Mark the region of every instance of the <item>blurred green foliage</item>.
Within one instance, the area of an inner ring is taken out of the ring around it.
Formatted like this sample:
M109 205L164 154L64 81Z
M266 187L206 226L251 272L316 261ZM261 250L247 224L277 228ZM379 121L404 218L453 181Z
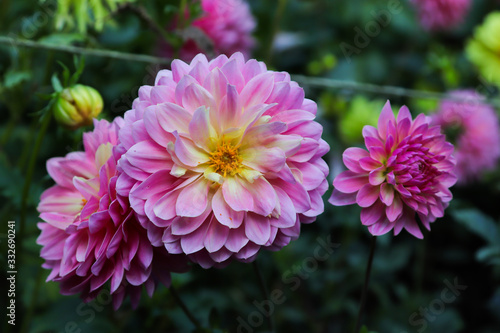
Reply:
M47 105L38 95L52 93L51 77L59 68L58 61L69 66L72 62L72 54L0 44L0 293L0 308L6 309L6 240L7 220L17 221L17 324L13 331L35 332L193 332L194 327L176 304L166 288L161 286L152 299L144 295L138 310L132 310L128 301L115 313L104 295L86 305L76 296L61 296L56 283L45 283L48 272L41 268L40 247L35 243L38 233L36 208L41 192L52 184L44 165L48 158L82 149L81 136L84 129L69 132L52 122L37 157L25 211L21 212L23 187L30 157L40 123L35 113ZM404 233L397 237L386 235L379 238L368 295L363 333L458 332L491 333L500 331L500 168L474 183L452 189L455 197L445 217L437 221L422 241ZM459 87L475 89L490 96L498 93L485 83L464 55L465 42L488 13L500 7L495 1L476 0L464 24L457 30L433 34L423 31L417 22L413 8L405 1L401 1L402 11L391 16L391 22L358 53L346 59L340 43L354 44L357 27L361 29L388 5L389 0L291 0L285 1L249 0L258 24L255 34L258 44L253 56L268 63L269 68L307 75L441 92ZM328 204L315 223L303 226L300 238L279 252L262 252L257 260L270 290L282 291L281 304L274 304L272 314L278 332L350 332L354 327L368 253L369 233L359 222L359 207L333 207ZM3 0L0 4L0 35L52 44L106 49L131 53L156 55L160 39L165 38L174 44L180 41L175 35L159 36L133 11L106 7L114 24L80 25L58 24L54 1ZM233 262L228 268L205 270L195 266L190 273L173 276L173 282L186 304L209 332L267 332L267 325L258 284L251 265ZM156 73L163 66L99 57L88 57L80 82L95 88L103 95L105 107L102 116L111 119L129 110L140 85L152 84ZM348 146L340 134L354 124L346 115L357 100L385 102L390 96L357 93L351 89L325 90L306 87L306 96L319 102L319 120L324 126L324 137L333 148L326 158L331 168L330 180L342 170L341 153ZM133 3L142 7L159 26L168 26L183 2L138 0ZM408 105L414 115L435 110L436 101L402 97L390 99L396 105ZM467 286L452 302L441 301L443 292L454 279ZM328 240L338 245L324 260L314 259L315 249ZM377 102L366 102L364 112L379 112ZM2 314L1 332L12 331ZM199 15L199 7L191 6L192 15ZM19 224L22 213L26 216L24 228ZM75 18L69 13L63 20L70 21Z

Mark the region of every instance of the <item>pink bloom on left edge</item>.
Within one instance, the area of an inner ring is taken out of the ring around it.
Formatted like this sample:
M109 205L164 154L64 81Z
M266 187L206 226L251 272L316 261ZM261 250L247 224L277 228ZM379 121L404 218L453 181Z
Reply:
M448 188L455 184L457 178L453 173L455 161L452 155L454 146L446 141L438 126L431 126L425 115L421 114L413 120L407 107L401 107L396 120L388 101L379 118L378 127L364 126L363 133L367 150L359 148L348 148L343 155L343 161L348 169L336 177L333 183L334 189L329 202L337 206L357 204L361 207L361 223L368 227L369 232L376 236L381 235L393 230L396 236L404 228L415 237L423 239L423 235L416 221L416 214L425 228L430 230L430 223L443 216L445 209L453 197Z
M70 153L64 157L50 159L47 163L47 169L56 184L43 193L38 208L42 222L37 224L41 232L36 242L42 246L41 257L46 260L42 267L52 270L46 280L59 281L62 295L79 294L87 302L95 298L109 280L110 291L115 309L119 307L126 295L130 295L133 307L138 306L143 284L151 297L158 281L168 285L170 281L170 271L183 271L187 268L185 258L170 255L162 248L154 249L147 237L146 231L139 223L126 198L119 196L116 192L117 171L116 162L119 157L114 149L118 142L118 131L123 122L123 118L116 118L112 124L104 120L94 122L95 128L93 132L84 133L84 151Z
M418 12L419 19L422 26L427 30L433 31L444 30L448 30L456 27L464 21L466 16L470 12L470 8L472 4L472 0L411 0Z
M261 248L278 250L299 236L301 224L313 222L323 210L322 196L328 187L327 179L328 167L321 157L329 150L328 144L321 138L322 126L315 121L316 103L304 98L304 91L286 73L269 71L263 63L252 60L246 61L240 52L228 58L224 54L209 62L204 55L197 55L189 65L176 59L172 63L172 69L159 72L154 86L142 86L132 109L125 114L125 125L120 132L121 147L125 152L118 165L124 170L118 181L119 193L129 194L131 204L149 233L150 240L157 245L163 244L170 253L184 253L205 268L233 260L252 261Z
M451 96L465 99L465 101L457 101L446 99L441 102L436 113L431 116L432 122L437 125L440 125L443 130L448 136L448 140L454 143L455 149L454 155L457 161L457 164L455 172L458 178L459 183L463 184L480 178L483 172L494 169L497 164L500 157L500 131L499 120L494 108L484 102L484 97L472 90L459 90L451 93Z

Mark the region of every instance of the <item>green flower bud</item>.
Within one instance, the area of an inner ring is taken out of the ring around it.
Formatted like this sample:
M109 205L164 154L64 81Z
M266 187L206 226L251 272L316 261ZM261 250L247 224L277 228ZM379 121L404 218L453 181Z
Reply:
M103 106L103 101L101 96L98 91L91 87L79 84L64 89L59 95L54 106L54 117L60 124L70 129L75 129L84 126L92 125L93 118L96 118L101 113Z

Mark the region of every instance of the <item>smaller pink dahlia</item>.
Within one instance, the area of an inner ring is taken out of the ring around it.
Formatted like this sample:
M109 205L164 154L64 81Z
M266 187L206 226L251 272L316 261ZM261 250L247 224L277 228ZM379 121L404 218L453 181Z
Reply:
M470 9L472 2L471 0L411 0L417 9L421 25L427 30L434 31L451 29L463 22Z
M432 116L432 122L437 125L440 125L448 136L448 139L455 144L455 150L454 155L457 161L457 164L455 172L460 183L465 183L471 180L477 179L483 171L490 170L496 166L500 155L500 137L499 120L493 108L489 105L483 102L484 98L475 92L470 90L461 90L452 92L451 96L460 97L468 100L464 102L458 102L450 100L443 100L440 105L437 113Z
M208 38L212 45L215 55L224 54L228 56L236 52L242 52L247 58L255 43L254 39L251 35L256 25L249 6L247 2L243 0L201 0L201 6L203 13L192 22L192 26L200 30ZM206 51L193 39L188 39L180 50L180 58L185 61L190 61L197 54ZM169 57L172 55L172 49L165 44L162 48L161 55Z
M167 254L163 248L153 248L147 237L146 230L141 227L128 203L128 198L119 196L116 192L116 183L117 177L116 162L119 157L114 148L118 142L118 130L123 122L123 118L118 118L111 124L104 120L94 121L95 131L84 134L84 152L73 152L62 158L52 158L47 163L47 170L57 184L43 192L38 209L43 222L38 224L41 233L37 240L38 244L42 245L41 257L45 259L43 267L52 270L46 281L59 281L62 294L67 295L80 293L85 302L95 298L103 288L106 282L110 280L110 290L115 308L120 306L125 296L129 294L134 308L138 304L143 284L151 297L158 281L168 285L170 281L169 271L182 271L186 269L185 263L181 258Z
M439 126L431 126L425 115L421 114L413 120L407 107L401 107L396 120L388 101L380 116L377 129L371 126L364 126L363 134L368 151L360 148L348 148L343 155L343 162L349 170L343 172L334 179L334 190L329 202L336 206L356 204L362 207L361 221L374 236L381 235L393 230L396 236L404 228L417 238L424 238L415 218L417 213L424 227L430 230L430 223L443 216L444 210L453 197L448 188L455 184L456 177L452 172L456 163L452 156L453 145L445 141L445 136L441 134Z

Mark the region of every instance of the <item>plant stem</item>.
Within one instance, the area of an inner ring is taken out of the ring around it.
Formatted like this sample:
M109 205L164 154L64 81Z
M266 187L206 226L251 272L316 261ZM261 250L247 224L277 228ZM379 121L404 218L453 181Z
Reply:
M7 37L5 36L0 36L0 44L8 44L16 46L26 47L38 49L52 50L57 51L66 52L74 54L80 54L92 56L105 57L113 59L140 62L164 64L171 64L171 59L138 54L127 53L109 50L85 48L73 46L49 44L42 43L33 41Z
M262 296L264 300L269 300L269 295L267 287L265 281L257 263L257 260L252 263L254 270L259 282L259 286L261 290ZM271 313L267 316L268 320L268 324L270 332L274 332L274 324L272 315Z
M377 236L372 236L370 248L370 252L366 270L365 278L361 298L356 325L354 333L359 333L361 326L362 319L366 300L366 295L369 283L370 276L372 264L376 246L376 242Z
M23 246L22 245L25 229L25 224L27 205L27 201L30 188L36 163L37 158L46 132L50 123L51 117L51 112L50 110L42 116L42 123L35 142L35 145L31 154L27 170L26 171L26 176L22 192L19 231L19 236L20 240L19 247ZM18 252L22 253L21 248Z
M279 31L280 27L280 23L287 4L287 0L279 0L273 21L273 24L270 38L267 46L267 50L266 61L269 65L272 59L273 51L273 46L275 37Z
M177 292L173 286L170 286L169 290L176 302L186 315L189 319L195 326L197 329L201 328L201 326L199 322L190 311L183 301L182 300Z
M23 333L28 331L30 327L31 321L36 305L37 305L38 295L40 288L42 277L42 269L38 266L36 278L36 282L29 308L28 307L27 313L23 321L21 326L20 333Z
M424 238L423 240L419 241L417 245L416 262L416 289L418 293L419 294L423 293L422 292L425 267L425 263L426 243Z
M418 99L431 100L440 100L445 98L452 101L467 103L475 103L469 99L460 96L456 96L445 93L409 89L400 87L390 86L381 86L373 84L333 79L329 78L311 77L300 75L292 75L292 79L306 86L327 89L345 91L352 91L370 93L381 95L406 97ZM500 99L496 98L489 98L491 99L478 100L477 103L487 103L500 108Z

